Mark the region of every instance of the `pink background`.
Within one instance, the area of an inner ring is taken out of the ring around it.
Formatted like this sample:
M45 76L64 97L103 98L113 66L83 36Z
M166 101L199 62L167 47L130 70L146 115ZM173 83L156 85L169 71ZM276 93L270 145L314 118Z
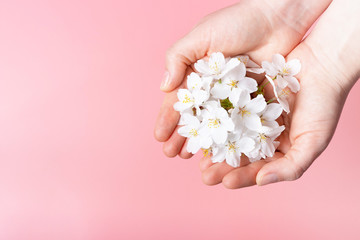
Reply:
M20 1L10 0L0 2L0 240L41 239L208 239L359 239L360 205L360 182L358 153L360 128L360 87L359 82L350 94L334 138L327 150L298 181L236 190L227 190L221 185L210 187L203 185L198 167L199 157L188 160L166 158L162 153L162 146L153 139L153 127L163 94L158 90L164 69L165 50L175 41L186 33L202 16L236 1L181 0L177 1L154 0L150 1Z

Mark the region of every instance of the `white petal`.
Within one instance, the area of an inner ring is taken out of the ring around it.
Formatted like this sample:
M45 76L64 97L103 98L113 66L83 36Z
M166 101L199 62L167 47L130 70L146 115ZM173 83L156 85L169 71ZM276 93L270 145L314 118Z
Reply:
M273 77L277 75L278 71L274 68L273 64L270 63L266 61L263 61L262 63L262 67L265 71L267 75L272 76L273 76Z
M231 118L226 118L228 119L221 119L223 127L228 131L230 131L230 132L234 130L235 126Z
M212 137L215 143L218 144L224 144L226 142L228 134L226 130L222 127L217 127L219 128L215 128L213 131Z
M272 57L272 61L275 66L280 69L284 68L285 66L285 61L284 57L280 54L274 54Z
M233 88L235 89L232 89L229 95L229 99L232 104L234 105L238 102L240 95L242 91L242 90L238 88Z
M248 153L252 151L253 149L254 151L255 145L255 141L252 139L248 137L243 137L236 143L238 144L236 144L240 151L244 153Z
M213 152L213 156L211 158L213 163L218 162L223 162L225 159L226 154L226 150L225 146L221 146L223 147L219 147L216 152Z
M193 92L193 96L196 104L199 105L206 101L209 97L209 93L203 90L194 90Z
M299 73L301 69L301 64L299 60L297 59L293 59L286 63L287 67L287 68L289 71L289 75L292 75L293 76Z
M203 60L198 60L194 65L195 69L200 73L205 74L205 75L210 74L210 69L208 63L207 63Z
M240 64L240 61L238 59L234 58L233 58L228 61L230 62L227 62L219 77L220 78L226 74Z
M224 99L228 97L231 91L231 87L229 85L222 83L217 82L211 90L211 93L213 97L221 99Z
M260 117L258 115L254 114L249 114L251 115L246 115L246 117L244 117L244 120L245 126L251 130L255 131L259 131L262 127Z
M250 72L257 74L261 74L265 72L265 70L264 69L259 67L260 68L248 68L246 69L249 73Z
M250 94L248 92L244 91L243 90L240 94L238 102L234 105L237 107L238 107L242 108L250 102L251 98Z
M280 88L284 88L287 87L288 83L282 76L278 75L276 78L278 85Z
M277 99L279 103L282 107L286 113L290 113L289 105L288 102L286 98L279 98Z
M189 102L191 103L188 103L176 102L173 107L175 110L181 112L187 109L192 107L193 105L193 103Z
M250 101L246 106L246 109L252 113L258 113L264 110L266 106L266 102L264 96L260 94L255 98Z
M178 134L184 137L190 137L189 131L190 133L191 127L189 126L184 126L178 129Z
M267 138L266 141L262 141L261 144L261 149L264 154L268 157L272 157L273 156L275 151L275 147L272 142L271 139Z
M192 90L196 89L200 89L202 86L202 81L199 75L193 72L189 75L188 74L187 81L187 85L188 89Z
M252 93L256 91L258 86L258 85L255 79L247 77L246 77L242 79L241 79L238 84L238 87L244 90L246 90L250 93Z
M276 103L269 103L271 104L267 105L265 112L262 114L262 118L267 121L275 121L281 114L283 110L280 104Z
M291 76L288 76L284 77L287 82L288 82L288 86L292 92L296 93L297 92L300 90L300 85L298 81L295 77Z
M235 168L240 166L240 155L238 156L236 156L238 155L232 152L231 153L227 152L226 157L226 163L231 166Z
M201 147L202 148L206 149L210 148L211 144L212 146L213 141L211 137L204 137L200 136L198 140Z
M195 154L199 151L201 147L199 142L197 138L190 138L187 143L187 148L185 149L189 152L193 154Z
M198 118L192 115L188 114L184 114L180 117L182 117L183 121L185 124L193 127L197 129L199 128L200 124L200 122Z

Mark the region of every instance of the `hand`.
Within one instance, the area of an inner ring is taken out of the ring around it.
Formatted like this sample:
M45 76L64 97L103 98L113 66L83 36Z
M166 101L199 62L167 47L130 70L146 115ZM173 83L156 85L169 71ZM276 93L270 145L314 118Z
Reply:
M240 54L247 54L254 60L259 63L263 60L268 59L274 53L279 53L286 55L300 42L308 29L329 4L329 0L315 1L306 0L276 1L243 1L235 5L212 14L206 17L186 36L173 45L169 50L167 54L166 64L169 75L168 81L162 85L162 90L167 91L163 104L161 108L155 128L155 135L156 139L164 143L163 149L165 154L170 157L174 157L178 154L184 158L188 158L192 155L186 152L185 144L185 139L177 134L177 125L179 118L179 113L173 110L173 105L177 100L176 92L178 87L184 84L184 79L192 70L191 65L199 59L203 58L209 55L213 52L220 51L229 56L234 56Z
M360 29L355 22L351 21L360 8L360 4L355 1L343 7L343 2L334 2L322 17L317 26L306 40L300 44L288 55L288 59L298 58L302 63L302 70L297 77L301 84L301 89L297 94L290 97L292 111L290 115L284 115L279 119L286 126L286 132L280 136L281 145L274 157L246 165L235 169L225 164L212 164L209 158L202 159L200 166L203 173L204 182L210 185L222 182L227 188L237 188L249 186L256 184L262 185L279 181L298 179L327 146L332 138L348 93L360 75L360 65L354 56L359 56L360 50L358 43L360 39ZM347 17L331 25L331 29L327 27L339 15ZM334 31L342 31L341 35L330 38ZM272 91L271 86L267 93Z

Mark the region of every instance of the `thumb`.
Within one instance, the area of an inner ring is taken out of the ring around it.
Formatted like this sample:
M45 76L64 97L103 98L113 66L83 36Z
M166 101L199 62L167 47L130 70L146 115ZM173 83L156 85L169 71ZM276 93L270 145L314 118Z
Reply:
M205 56L208 48L208 37L202 37L198 32L193 31L187 35L183 38L179 40L171 47L167 50L166 57L166 67L167 71L165 72L163 81L162 81L160 89L165 92L169 92L175 89L182 83L187 67Z
M301 177L308 168L312 163L320 154L324 150L326 146L322 146L322 141L318 141L313 137L306 134L298 138L288 152L282 157L266 164L261 168L257 175L256 180L257 185L264 185L281 181L288 181L295 180Z

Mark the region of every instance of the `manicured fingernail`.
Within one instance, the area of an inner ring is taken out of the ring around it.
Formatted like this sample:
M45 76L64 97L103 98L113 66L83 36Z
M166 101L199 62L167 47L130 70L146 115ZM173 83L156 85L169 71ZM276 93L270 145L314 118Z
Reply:
M279 180L277 175L275 174L268 174L264 176L263 176L259 184L261 186L266 185L272 183L278 182Z
M161 84L160 89L162 90L166 90L166 89L168 86L170 81L169 80L169 73L167 70L164 74L162 83Z

